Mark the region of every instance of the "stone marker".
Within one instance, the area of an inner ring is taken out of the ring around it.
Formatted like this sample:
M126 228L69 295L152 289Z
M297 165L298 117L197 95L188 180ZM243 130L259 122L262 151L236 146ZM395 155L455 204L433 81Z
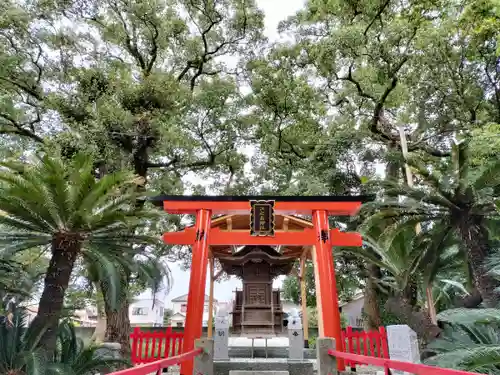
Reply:
M194 358L193 375L214 375L214 340L206 338L195 339L195 349L199 348L203 349L203 353L199 355Z
M227 360L229 357L229 344L228 346L229 338L229 313L224 310L218 312L215 318L214 348L214 359L219 360Z
M288 321L289 352L289 360L304 360L304 348L303 350L304 343L302 325L302 320L299 315L295 308L289 316Z
M317 375L334 375L338 374L337 369L336 358L328 354L329 349L335 350L335 339L331 338L318 337L316 342L317 358Z
M121 352L120 354L121 348L121 344L112 342L105 342L100 344L96 350L95 355L99 357L102 357L116 359L122 359ZM117 364L105 364L99 369L100 373L106 374L117 370Z
M417 335L408 325L393 325L386 327L390 359L399 361L415 363L420 363L420 355ZM397 375L412 375L402 371L391 370L392 374Z

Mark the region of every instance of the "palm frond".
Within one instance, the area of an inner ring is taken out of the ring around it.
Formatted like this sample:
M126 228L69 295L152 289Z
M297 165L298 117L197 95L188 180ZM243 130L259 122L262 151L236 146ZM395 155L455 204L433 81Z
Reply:
M457 308L455 309L446 310L438 314L438 320L451 324L457 324L468 325L479 324L500 323L500 310L492 308L476 309Z
M480 190L486 188L484 187L493 188L500 186L500 160L496 160L482 167L479 172L475 177L471 179L471 184L476 190Z

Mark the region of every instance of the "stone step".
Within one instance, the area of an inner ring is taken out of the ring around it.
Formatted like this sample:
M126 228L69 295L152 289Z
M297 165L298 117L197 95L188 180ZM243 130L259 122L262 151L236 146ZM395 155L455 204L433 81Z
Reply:
M289 375L289 371L258 371L238 370L231 370L230 372L229 370L229 375Z
M230 347L228 353L230 358L252 358L252 347ZM267 347L267 358L288 358L288 347ZM266 349L262 347L255 347L253 350L253 358L266 358ZM316 349L304 349L304 359L316 359Z
M247 371L259 373L262 372L286 372L290 375L313 375L314 371L314 364L312 360L296 361L289 361L285 359L270 358L268 359L257 359L233 358L228 361L219 360L214 362L215 374L218 375L228 375L234 371Z

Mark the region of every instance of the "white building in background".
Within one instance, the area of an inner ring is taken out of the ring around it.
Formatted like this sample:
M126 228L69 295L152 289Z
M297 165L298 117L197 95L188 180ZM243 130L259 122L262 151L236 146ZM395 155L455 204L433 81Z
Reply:
M187 308L187 302L188 294L186 294L175 298L171 300L172 306L172 315L170 318L170 325L173 327L184 327L185 323ZM202 327L208 327L208 321L211 317L209 313L209 296L205 295L204 309L203 316L203 320ZM217 301L214 297L213 306L213 315L215 315L217 310Z
M164 302L158 299L148 298L137 298L129 305L129 317L131 326L146 326L159 327L164 325L164 317L165 309Z
M95 327L97 324L97 307L90 306L84 309L75 310L71 316L71 320L76 326L89 327ZM38 304L31 304L26 306L26 325L31 324L38 312Z
M363 328L363 315L364 297L364 293L358 293L348 302L344 302L339 304L340 309L341 307L341 312L347 320L347 325L356 328Z

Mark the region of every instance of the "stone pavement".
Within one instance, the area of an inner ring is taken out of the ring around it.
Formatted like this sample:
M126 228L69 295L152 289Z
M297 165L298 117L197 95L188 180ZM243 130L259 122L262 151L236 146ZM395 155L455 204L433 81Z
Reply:
M378 371L385 371L381 368L370 366L357 366L356 372L350 372L349 369L345 372L355 375L376 375ZM266 359L260 359L238 358L231 358L230 361L236 363L242 363L247 364L258 361L259 362L266 362ZM168 375L180 375L180 370L179 366L173 366L168 368ZM313 370L315 374L317 370L316 359L304 360L313 364ZM279 362L280 361L286 362L286 359L268 359L267 361ZM150 375L155 375L154 373Z

